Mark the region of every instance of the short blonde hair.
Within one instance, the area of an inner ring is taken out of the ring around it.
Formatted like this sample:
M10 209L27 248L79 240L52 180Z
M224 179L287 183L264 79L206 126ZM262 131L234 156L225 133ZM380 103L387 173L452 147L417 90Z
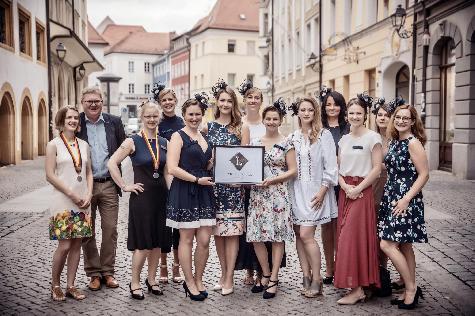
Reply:
M139 110L139 116L142 120L143 116L143 114L146 109L149 108L153 107L157 109L160 114L160 109L158 104L154 102L148 101L141 104Z
M83 100L85 95L88 94L95 94L99 96L102 101L103 97L102 91L98 86L94 86L92 87L88 87L84 88L81 92L81 101Z
M67 111L70 110L76 111L79 115L79 111L75 106L71 105L66 105L61 108L60 108L56 114L55 119L55 127L58 131L62 131L65 125L65 120ZM81 123L79 117L79 122L76 131L79 131Z

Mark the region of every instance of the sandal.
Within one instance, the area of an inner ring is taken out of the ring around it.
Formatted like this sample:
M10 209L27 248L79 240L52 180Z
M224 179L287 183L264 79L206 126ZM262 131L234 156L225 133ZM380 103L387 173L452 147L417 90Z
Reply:
M251 290L252 293L259 293L263 291L264 291L265 288L267 288L267 286L270 281L265 284L267 285L263 285L261 280L265 278L270 280L271 275L267 276L264 276L264 275L260 278L262 279L256 279L256 283L254 285Z
M323 283L321 278L320 281L319 285L318 290L314 290L310 288L304 293L304 296L308 298L314 298L318 296L323 295Z
M173 263L172 270L172 281L175 283L182 283L184 280L180 273L180 265L176 263Z
M254 276L249 274L247 271L246 274L244 278L243 279L243 284L246 285L253 285L255 283Z
M167 265L165 264L161 264L160 267L160 275L159 280L158 278L159 283L167 284L168 282L168 272ZM161 273L164 271L165 271L165 273ZM162 276L164 274L167 276Z
M70 286L66 291L66 296L69 297L73 298L76 300L82 300L86 298L86 296L78 290L75 286Z
M269 286L266 286L266 289L263 294L263 298L266 299L270 299L275 297L276 295L276 293L268 292L267 290L273 287L277 287L278 283L279 285L279 280L274 280L276 281L270 280L269 281L270 284L272 282L273 284Z
M66 299L64 294L60 286L58 285L56 286L52 286L51 291L51 295L53 300L56 301L63 301Z

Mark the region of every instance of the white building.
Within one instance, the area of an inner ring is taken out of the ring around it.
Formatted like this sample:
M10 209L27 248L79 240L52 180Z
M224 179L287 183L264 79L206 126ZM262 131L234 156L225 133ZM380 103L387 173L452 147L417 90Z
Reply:
M118 106L110 106L110 113L121 116L125 122L129 117L136 117L138 106L150 97L151 90L153 83L153 73L152 65L162 56L167 52L169 48L170 38L173 33L157 33L147 32L142 26L132 25L120 25L116 24L108 16L98 27L98 34L109 44L103 50L105 70L104 73L111 73L121 78L118 85ZM111 95L111 99L117 97Z
M48 139L48 69L46 52L46 28L47 18L45 1L19 1L0 1L1 19L6 25L1 27L0 40L0 123L2 129L0 136L0 165L16 163L23 159L32 159L38 155L45 155L45 146Z
M230 86L237 88L247 78L252 80L257 87L265 90L265 84L260 78L262 62L257 50L258 32L258 2L251 0L218 0L209 15L199 21L192 31L189 39L190 47L190 95L203 91L210 92L211 88L219 78L224 79ZM208 119L212 119L211 112L208 112Z

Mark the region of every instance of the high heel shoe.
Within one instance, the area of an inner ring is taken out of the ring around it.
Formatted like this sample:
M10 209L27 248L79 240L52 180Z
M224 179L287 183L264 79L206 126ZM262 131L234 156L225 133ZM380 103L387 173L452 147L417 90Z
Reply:
M332 284L333 282L334 276L331 276L323 278L323 284L328 285Z
M418 286L412 303L408 304L404 303L404 301L403 300L398 306L399 309L410 310L414 309L418 304L419 296L421 299L425 299L424 298L421 288Z
M231 288L227 289L226 288L222 288L222 293L221 291L222 296L224 296L232 294L234 292L234 288L232 285Z
M258 286L257 281L251 289L251 292L254 293L259 293L264 291L264 287L265 287L262 283L262 279L265 278L270 279L271 276L265 276L263 275L260 280Z
M338 300L337 303L341 305L354 305L359 302L363 302L363 304L366 300L366 296L363 291L363 293L361 296L352 298L349 298L351 294L349 294Z
M202 293L196 295L192 294L187 285L186 282L183 282L183 287L185 291L185 296L187 297L189 295L191 300L196 301L202 301L206 298L205 297Z
M152 285L148 282L148 278L146 278L145 283L148 289L148 292L152 292L152 294L157 295L163 295L163 292L158 284L154 284ZM154 287L156 287L159 289L154 289Z
M323 283L321 278L320 280L318 290L312 290L311 287L304 293L304 296L308 298L314 298L318 296L323 295Z
M405 288L405 284L403 284L405 283L399 284L396 282L392 282L391 284L391 288L397 291Z
M144 295L142 289L143 288L132 289L131 284L132 283L129 283L129 287L130 291L131 294L133 299L142 300L144 299ZM143 293L139 294L134 293L134 291L138 291L139 290Z
M208 298L208 294L209 295L207 291L205 290L201 291L198 292L201 292L199 293L203 295L205 299Z
M266 289L263 294L263 298L266 299L270 299L275 297L276 295L276 293L268 292L267 290L270 288L275 287L279 284L279 280L274 280L276 281L270 280L269 279L269 283L272 282L273 284L269 286L266 286Z
M393 299L390 301L391 305L398 305L404 302L404 299L396 298L394 299Z

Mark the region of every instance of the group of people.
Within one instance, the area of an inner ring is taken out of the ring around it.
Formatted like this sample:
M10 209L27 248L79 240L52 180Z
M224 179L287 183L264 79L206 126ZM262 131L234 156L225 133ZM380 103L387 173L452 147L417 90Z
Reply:
M339 92L324 87L313 97L299 98L288 107L281 98L262 109L263 93L247 79L238 90L244 99L245 115L241 112L236 92L221 79L211 90L216 103L214 121L201 124L209 103L207 93L197 94L182 105L182 118L175 115L177 99L174 91L160 84L153 86L154 99L141 105L140 116L144 128L138 134L126 139L119 118L102 112L102 92L96 88L84 89L82 96L83 114L70 105L59 110L55 122L60 134L47 147L46 174L57 198L51 208L50 238L60 240L53 258L51 294L54 300L65 300L60 284L60 276L66 259L68 263L66 295L81 300L85 296L73 284L83 244L86 274L91 277L90 290L98 290L103 282L109 287L119 286L114 277L114 262L117 233L118 194L122 191L130 193L127 247L132 253L132 275L129 289L133 299L145 299L139 276L147 259L148 272L145 283L149 292L156 295L164 294L158 283L168 281L165 253L174 250L173 281L182 282L185 294L193 300L204 301L209 295L202 278L209 255L210 238L213 234L221 269L220 280L212 289L228 296L234 292L234 270L247 269L244 283L253 285L251 291L269 299L275 297L278 289L280 268L285 266L285 245L295 240L302 273L301 295L311 298L323 295L323 284L351 290L339 300L338 304L354 304L366 298L364 288L381 287L380 272L390 259L402 278L392 285L404 289L402 295L390 302L402 309L411 309L417 306L422 291L415 281L415 259L412 242L427 242L421 189L428 180L428 166L424 148L426 137L418 112L399 97L387 103L383 98L374 99L363 92L347 102ZM213 182L212 173L214 154L213 148L218 145L264 146L264 182L251 185L231 185ZM278 129L288 112L297 117L299 128L286 137ZM120 166L125 157L130 157L134 173L133 183L128 183L122 178ZM102 234L101 255L97 252L94 227L96 208L100 211ZM321 253L314 234L320 224L326 266L325 276L321 275ZM365 125L371 110L376 116L377 131L369 130ZM156 276L160 261L164 270L157 283Z

